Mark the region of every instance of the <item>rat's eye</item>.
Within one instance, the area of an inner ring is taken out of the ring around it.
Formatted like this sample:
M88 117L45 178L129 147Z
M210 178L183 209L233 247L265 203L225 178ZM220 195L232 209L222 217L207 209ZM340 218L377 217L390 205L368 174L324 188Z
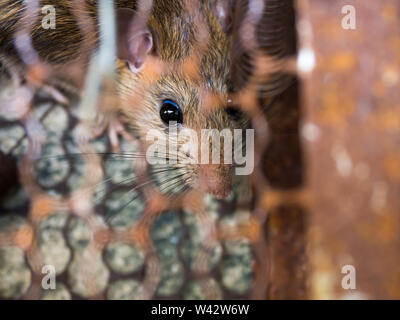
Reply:
M171 100L164 100L160 109L160 116L163 122L168 125L171 121L181 124L183 123L183 116L182 111L179 106L178 104Z
M239 108L235 107L229 107L225 109L229 117L234 120L237 121L243 116L242 112Z

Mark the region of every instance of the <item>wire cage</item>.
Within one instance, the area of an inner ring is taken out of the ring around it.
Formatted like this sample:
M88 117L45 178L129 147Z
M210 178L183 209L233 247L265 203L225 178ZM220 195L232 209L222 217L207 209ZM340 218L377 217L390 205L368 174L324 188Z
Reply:
M399 5L395 0L387 0L366 4L356 3L357 29L345 29L342 22L346 1L288 0L209 1L210 6L228 5L231 20L228 26L230 75L229 102L248 117L255 132L254 169L246 184L235 182L231 193L222 201L200 190L185 190L180 184L181 177L143 161L143 144L129 129L125 118L113 113L112 106L119 101L115 93L117 29L114 2L133 8L146 20L160 1L68 0L68 17L74 18L76 31L82 39L75 52L87 53L58 65L48 63L69 38L50 38L43 44L52 48L46 58L39 54L35 28L55 9L56 23L64 23L64 9L37 0L23 1L0 0L0 17L13 15L12 26L0 22L0 31L14 30L0 37L0 152L0 233L0 299L287 299L396 298L400 297L398 210L400 157L398 153L400 120L398 83L400 78ZM151 62L145 70L149 84L158 81L164 70L175 70L195 78L204 57L203 49L212 37L200 10L201 2L186 0L181 4L190 14L200 49L177 64ZM357 272L357 288L343 287L346 266L353 266ZM55 273L56 290L46 287L52 267ZM96 8L96 20L85 8L88 3ZM204 98L212 104L215 98L206 92ZM141 103L134 96L131 104ZM38 32L59 33L51 29Z

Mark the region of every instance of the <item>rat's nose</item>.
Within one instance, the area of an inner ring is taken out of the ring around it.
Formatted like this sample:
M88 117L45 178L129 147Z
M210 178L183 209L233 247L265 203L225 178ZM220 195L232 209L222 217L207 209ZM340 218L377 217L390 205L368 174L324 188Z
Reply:
M199 166L199 186L201 190L206 192L212 195L218 199L222 199L227 197L231 193L232 189L232 166L224 164L203 164Z

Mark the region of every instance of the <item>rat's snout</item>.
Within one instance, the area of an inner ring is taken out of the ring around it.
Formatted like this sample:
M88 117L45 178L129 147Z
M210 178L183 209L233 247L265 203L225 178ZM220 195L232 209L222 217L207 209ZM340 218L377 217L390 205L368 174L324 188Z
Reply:
M226 164L200 164L199 167L199 175L198 182L199 188L203 191L208 193L212 195L218 199L222 199L227 197L231 193L232 189L232 174L233 170L232 165Z

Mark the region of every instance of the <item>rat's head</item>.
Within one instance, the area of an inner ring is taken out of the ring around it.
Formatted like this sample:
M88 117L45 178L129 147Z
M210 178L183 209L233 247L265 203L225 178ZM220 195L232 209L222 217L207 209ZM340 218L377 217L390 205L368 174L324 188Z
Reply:
M228 15L220 5L213 15L211 4L199 4L196 11L179 1L155 1L147 19L143 19L133 12L124 10L120 15L120 46L118 66L119 76L119 92L121 96L121 109L131 127L147 149L147 158L153 163L152 172L162 191L170 192L179 191L189 188L198 188L219 198L225 198L230 192L232 187L233 163L225 160L226 155L234 146L224 138L222 144L218 134L232 134L233 128L240 128L240 124L227 107L228 101L229 48L227 35L223 29ZM212 159L213 153L217 155L218 161Z

